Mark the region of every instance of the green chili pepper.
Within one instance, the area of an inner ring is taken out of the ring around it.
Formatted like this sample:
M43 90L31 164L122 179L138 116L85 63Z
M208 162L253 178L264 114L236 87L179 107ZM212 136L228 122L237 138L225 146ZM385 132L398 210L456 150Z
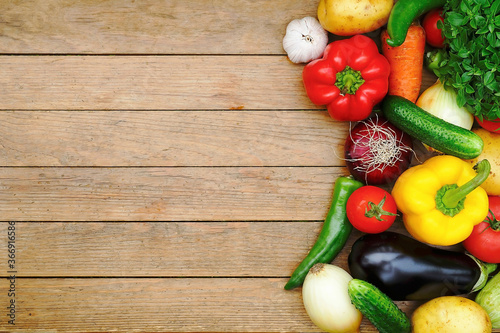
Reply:
M447 0L398 0L394 5L389 17L387 25L387 31L390 37L387 41L387 44L392 47L400 46L405 41L407 32L413 21L423 14L431 10L431 9L443 7Z
M317 263L330 263L338 254L344 246L353 228L347 218L346 209L347 200L352 193L364 184L350 177L341 176L335 182L332 202L328 213L316 242L315 243L308 254L295 270L284 288L288 290L301 286L307 274L311 267Z

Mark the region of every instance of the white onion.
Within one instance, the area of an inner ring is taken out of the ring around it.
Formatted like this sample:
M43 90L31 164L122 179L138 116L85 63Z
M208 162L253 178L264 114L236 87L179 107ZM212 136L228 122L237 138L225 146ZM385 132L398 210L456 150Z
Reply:
M458 95L450 88L446 89L443 83L438 79L433 85L428 88L421 94L416 102L416 105L435 116L455 125L462 127L469 130L472 128L474 121L473 115L464 107L459 107L456 100ZM435 152L438 151L427 144L423 144L428 151Z
M353 279L350 274L340 267L334 265L321 263L315 265L311 268L304 281L302 291L303 302L307 313L314 324L325 331L335 333L346 333L359 332L362 316L361 312L354 307L348 294L348 282Z
M457 103L457 94L451 89L446 89L444 85L438 79L435 83L424 91L417 100L416 105L428 112L450 123L470 130L473 126L474 118L472 114L464 107L459 107Z

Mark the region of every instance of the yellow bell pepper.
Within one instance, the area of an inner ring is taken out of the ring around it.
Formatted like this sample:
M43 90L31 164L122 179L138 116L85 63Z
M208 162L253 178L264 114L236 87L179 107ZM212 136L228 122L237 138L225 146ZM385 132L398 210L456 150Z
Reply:
M481 161L473 167L462 159L448 155L438 155L430 158L422 164L412 167L404 172L397 180L393 188L392 193L399 210L403 215L403 219L406 229L415 239L428 244L444 246L457 244L464 240L471 234L473 227L483 221L488 213L489 209L487 192L479 186L489 176L491 165L486 159Z

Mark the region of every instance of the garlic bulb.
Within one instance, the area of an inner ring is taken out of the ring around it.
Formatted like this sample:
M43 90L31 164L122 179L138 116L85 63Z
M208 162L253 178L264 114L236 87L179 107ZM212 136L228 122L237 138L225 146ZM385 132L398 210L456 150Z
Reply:
M283 39L283 47L292 63L306 63L317 58L321 57L328 43L328 32L324 29L316 18L312 17L303 17L305 18L292 20L288 25L286 29L286 33Z
M352 333L359 332L362 316L361 312L355 308L351 301L348 291L348 282L353 279L350 274L340 267L330 264L324 264L320 263L314 265L310 270L303 283L302 294L304 306L308 315L313 323L324 331L336 333Z

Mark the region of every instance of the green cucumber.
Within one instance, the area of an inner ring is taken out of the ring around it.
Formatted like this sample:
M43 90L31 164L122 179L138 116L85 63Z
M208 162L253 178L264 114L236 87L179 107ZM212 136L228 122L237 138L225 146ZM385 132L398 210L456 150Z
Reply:
M379 289L373 285L365 281L358 279L352 279L348 285L348 293L354 306L382 333L407 333L411 332L411 322L408 316L385 294Z
M482 139L472 131L450 123L424 110L412 102L402 97L393 95L389 95L384 100L382 106L382 110L385 117L394 125L414 138L442 153L455 156L464 159L472 159L478 157L482 152L484 144Z

